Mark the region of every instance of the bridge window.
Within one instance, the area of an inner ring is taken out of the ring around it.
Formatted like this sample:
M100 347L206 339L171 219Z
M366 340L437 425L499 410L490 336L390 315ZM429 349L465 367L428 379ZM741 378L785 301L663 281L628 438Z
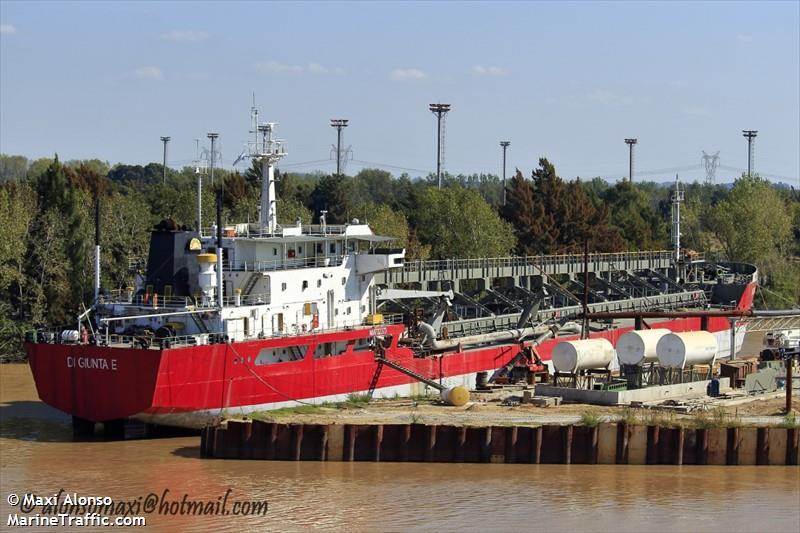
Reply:
M317 281L317 286L319 289L322 285L322 281L323 280L319 279Z

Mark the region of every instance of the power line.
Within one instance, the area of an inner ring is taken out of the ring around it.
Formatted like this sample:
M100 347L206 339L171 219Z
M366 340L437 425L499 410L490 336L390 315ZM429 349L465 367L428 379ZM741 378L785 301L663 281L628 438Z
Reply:
M382 167L421 173L426 174L431 172L428 170L406 167L395 165L383 163L373 162L361 160L353 159L352 162L357 163L361 163L360 167L361 166L368 165L372 165L378 167Z

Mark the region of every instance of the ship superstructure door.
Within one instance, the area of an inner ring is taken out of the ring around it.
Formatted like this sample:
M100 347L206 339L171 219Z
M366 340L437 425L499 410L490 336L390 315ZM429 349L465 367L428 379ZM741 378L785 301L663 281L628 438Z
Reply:
M334 328L335 313L334 308L334 290L327 290L327 328Z

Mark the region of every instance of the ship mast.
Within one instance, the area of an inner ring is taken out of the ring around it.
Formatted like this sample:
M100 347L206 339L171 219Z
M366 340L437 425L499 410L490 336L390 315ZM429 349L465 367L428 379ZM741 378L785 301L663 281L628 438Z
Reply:
M276 123L266 122L258 123L258 111L254 106L251 111L252 127L250 133L254 134L254 141L248 143L249 152L248 157L260 162L262 171L262 181L259 224L262 233L274 234L277 226L277 216L276 212L277 196L275 187L274 164L287 155L282 141L273 137Z

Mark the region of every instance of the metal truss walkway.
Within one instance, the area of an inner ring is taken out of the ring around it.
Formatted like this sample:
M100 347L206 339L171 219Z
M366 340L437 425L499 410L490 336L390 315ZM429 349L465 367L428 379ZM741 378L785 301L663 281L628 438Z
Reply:
M394 286L402 284L416 284L424 289L429 285L433 285L448 281L456 291L460 280L508 278L517 278L531 276L578 275L584 272L584 257L580 254L563 255L442 260L440 261L409 261L401 268L388 270L377 274L375 280L378 285ZM667 250L619 253L594 253L588 255L588 271L594 273L617 271L656 271L668 269L671 265L672 252Z

